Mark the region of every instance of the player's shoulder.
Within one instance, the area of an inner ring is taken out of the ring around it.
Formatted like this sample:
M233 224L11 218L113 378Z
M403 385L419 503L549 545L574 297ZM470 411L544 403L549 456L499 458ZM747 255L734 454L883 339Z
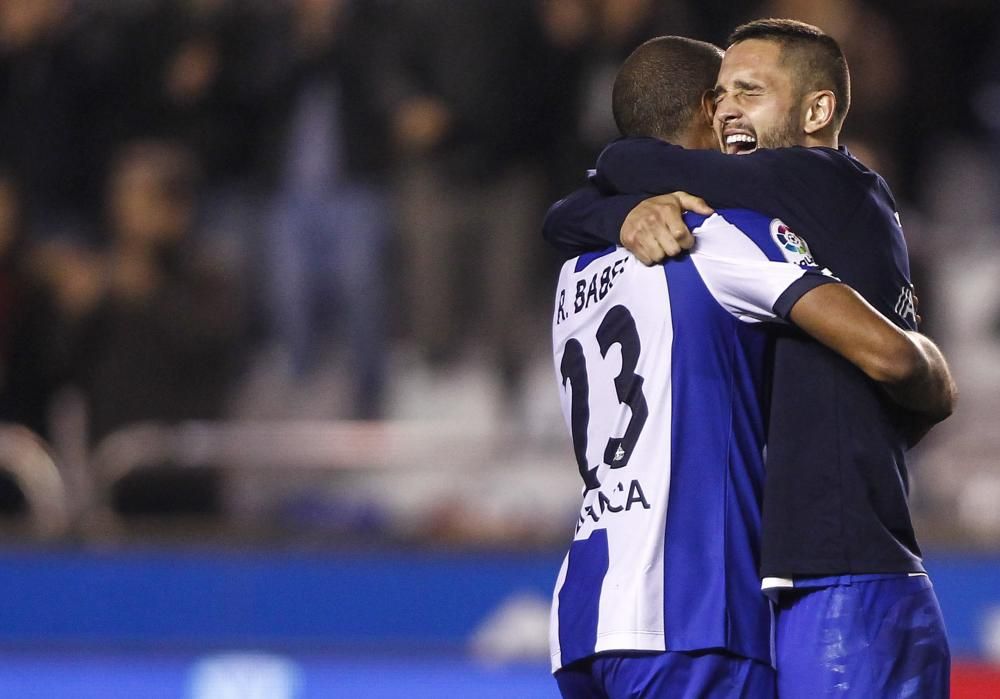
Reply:
M698 251L704 254L713 254L731 257L763 254L769 260L790 262L802 266L814 266L815 262L805 240L799 236L782 220L754 210L736 208L718 209L712 216L698 216L703 222L693 227L694 218L685 220L698 240Z
M849 168L861 188L865 190L868 197L883 205L889 205L894 213L897 207L891 188L881 174L871 168L858 159L846 148L842 146L838 149L814 149L830 151L836 154L841 167Z
M581 272L602 258L620 251L625 250L620 246L611 245L602 249L582 254L574 258L567 260L564 264L564 269L571 270L573 274Z
M880 182L884 187L884 181L880 175L854 156L846 147L804 146L791 146L774 149L762 149L746 157L769 161L773 167L788 169L789 172L810 173L826 177L849 178L859 183L870 187Z
M784 148L760 150L745 157L750 158L760 157L762 162L766 162L768 171L785 184L796 182L795 189L803 204L808 206L813 212L837 221L855 211L860 202L867 200L882 205L895 207L894 198L884 179L876 172L855 157L845 148L792 146Z
M768 225L773 218L758 211L744 208L725 208L720 209L716 212L721 218L740 229L744 230Z
M771 167L784 170L790 174L800 173L844 177L866 177L871 171L844 148L829 148L825 146L789 146L782 148L763 148L743 157L769 163Z
M690 212L684 213L684 220L690 230L696 234L700 231L707 231L722 227L732 226L745 233L749 233L759 230L766 230L773 219L763 213L749 209L737 208L726 208L716 210L715 214L705 215Z
M594 276L596 269L600 274L603 269L613 270L616 277L619 273L624 263L634 259L634 255L622 246L609 246L603 249L586 253L565 261L562 266L559 278L559 286L565 285L571 279L590 278Z

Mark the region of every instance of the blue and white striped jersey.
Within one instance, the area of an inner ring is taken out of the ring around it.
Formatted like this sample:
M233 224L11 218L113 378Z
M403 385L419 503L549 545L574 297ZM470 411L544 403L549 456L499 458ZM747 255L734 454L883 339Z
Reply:
M757 577L770 339L761 321L781 320L805 291L835 279L816 269L804 242L779 221L746 210L729 210L707 217L689 214L685 217L697 240L691 254L659 266L645 267L621 247L571 258L561 269L553 321L554 357L562 404L583 482L583 496L573 543L559 573L553 600L550 638L553 670L598 652L721 649L769 663L769 611Z

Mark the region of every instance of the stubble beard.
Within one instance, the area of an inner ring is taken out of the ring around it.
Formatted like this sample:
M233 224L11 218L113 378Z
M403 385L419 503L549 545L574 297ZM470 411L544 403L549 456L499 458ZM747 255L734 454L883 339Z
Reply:
M798 123L797 114L793 111L786 115L785 121L765 133L757 132L758 148L773 149L801 145L801 130Z

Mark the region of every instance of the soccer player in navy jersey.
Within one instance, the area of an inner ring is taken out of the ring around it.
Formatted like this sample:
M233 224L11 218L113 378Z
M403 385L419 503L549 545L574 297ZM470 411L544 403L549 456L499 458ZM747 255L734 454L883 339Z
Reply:
M802 335L790 331L776 341L764 495L761 575L775 602L775 656L780 697L945 697L948 693L950 658L940 610L922 563L907 506L908 477L904 452L929 425L949 414L955 391L936 407L911 402L905 408L893 402L885 391L840 357ZM667 232L655 230L649 204L636 206L636 197L683 189L704 197L715 206L748 206L780 219L807 238L814 256L926 348L933 346L918 334L906 249L893 196L884 181L837 144L850 99L848 69L837 42L814 27L789 20L757 20L734 30L717 81L714 96L716 134L725 153L684 149L653 138L625 138L603 151L592 184L552 207L545 223L545 238L572 255L620 240L652 262L691 240L673 210ZM596 189L627 194L601 198Z
M682 196L703 215L685 217L696 236L685 243L692 253L661 267L643 267L625 249L613 247L576 257L563 265L553 320L554 350L562 400L584 486L578 529L558 581L553 602L552 665L564 697L668 696L673 697L773 696L769 615L757 575L769 339L759 322L783 317L826 344L905 405L939 415L950 411L951 379L936 347L892 324L847 287L816 269L805 242L779 220L747 210L712 210ZM720 52L710 45L672 36L645 43L626 61L615 83L614 112L622 133L668 139L690 149L711 146L711 111L701 99L719 67ZM670 86L652 94L643 87L655 82Z

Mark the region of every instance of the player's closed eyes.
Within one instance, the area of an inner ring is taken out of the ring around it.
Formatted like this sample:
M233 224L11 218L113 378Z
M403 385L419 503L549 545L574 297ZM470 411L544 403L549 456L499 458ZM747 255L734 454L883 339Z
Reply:
M717 107L726 97L739 98L737 99L750 98L764 96L764 92L763 88L755 88L751 90L740 90L730 93L717 93L714 98L714 103Z

